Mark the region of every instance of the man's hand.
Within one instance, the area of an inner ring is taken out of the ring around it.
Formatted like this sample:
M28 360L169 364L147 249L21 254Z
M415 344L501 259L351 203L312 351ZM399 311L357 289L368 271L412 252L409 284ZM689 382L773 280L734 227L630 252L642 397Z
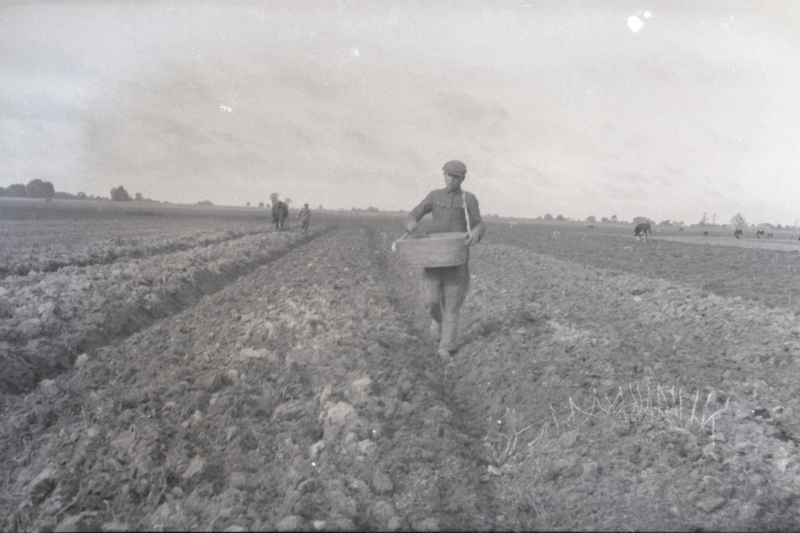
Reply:
M406 229L409 234L414 234L414 232L418 230L419 226L418 226L417 222L412 219L410 220L406 220L405 225Z
M466 246L470 246L476 244L480 241L481 237L481 233L480 228L475 227L468 233Z

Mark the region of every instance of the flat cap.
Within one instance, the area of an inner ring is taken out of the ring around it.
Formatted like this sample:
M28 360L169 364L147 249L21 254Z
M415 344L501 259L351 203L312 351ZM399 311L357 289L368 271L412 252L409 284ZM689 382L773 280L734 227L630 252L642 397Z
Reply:
M442 168L443 171L450 174L462 176L462 177L466 175L467 171L466 166L463 162L456 160L451 160L444 164Z

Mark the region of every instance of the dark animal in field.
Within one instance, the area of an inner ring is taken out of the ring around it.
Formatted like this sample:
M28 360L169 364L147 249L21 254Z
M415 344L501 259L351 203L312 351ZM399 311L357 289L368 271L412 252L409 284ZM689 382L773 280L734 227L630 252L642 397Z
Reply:
M593 229L594 227L594 225L589 225L588 227L589 229Z
M743 230L737 228L734 233L735 238L739 239L739 238L743 237Z
M703 235L706 236L708 236L708 231L704 231Z
M771 239L769 238L773 238L773 233L770 232L766 234L766 238Z
M649 223L640 223L635 226L634 236L637 240L641 240L643 237L646 241L650 241L652 239L651 234L651 227Z
M684 229L685 228L681 227L677 230L680 232L684 231Z
M271 213L272 223L275 224L275 231L282 231L284 227L284 222L288 215L288 208L287 204L281 201L277 201L272 207Z
M757 230L756 235L757 238L760 238L765 235L765 232L762 230Z

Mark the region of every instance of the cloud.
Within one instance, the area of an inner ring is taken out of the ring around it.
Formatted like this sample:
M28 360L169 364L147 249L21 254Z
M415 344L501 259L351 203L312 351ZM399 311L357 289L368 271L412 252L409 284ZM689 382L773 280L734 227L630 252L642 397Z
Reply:
M652 183L652 179L639 172L628 172L609 169L605 169L606 175L613 177L615 181L620 180L629 183L639 185L648 185Z
M475 128L486 127L496 129L509 119L509 114L502 105L494 103L484 103L476 98L462 92L449 91L436 94L433 104L436 108L441 109L450 120L457 125Z

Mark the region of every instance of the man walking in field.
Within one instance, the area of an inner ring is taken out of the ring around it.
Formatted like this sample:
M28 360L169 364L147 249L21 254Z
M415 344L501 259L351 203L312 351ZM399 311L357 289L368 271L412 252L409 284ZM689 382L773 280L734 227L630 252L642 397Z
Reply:
M306 232L309 226L310 217L311 215L308 203L305 203L303 207L297 217L300 218L303 232Z
M453 160L444 164L443 169L445 188L431 191L421 203L413 209L405 221L406 230L411 234L419 230L417 222L428 213L432 214L433 224L427 233L460 232L465 234L468 230L468 226L464 206L470 215L469 233L466 237L467 247L478 243L485 233L485 227L482 222L477 198L472 194L461 191L461 185L465 178L467 170L465 164L460 161ZM431 337L439 343L438 353L446 362L458 350L457 335L459 312L469 288L468 249L467 260L463 265L438 268L423 268L421 295L422 302L432 317Z

